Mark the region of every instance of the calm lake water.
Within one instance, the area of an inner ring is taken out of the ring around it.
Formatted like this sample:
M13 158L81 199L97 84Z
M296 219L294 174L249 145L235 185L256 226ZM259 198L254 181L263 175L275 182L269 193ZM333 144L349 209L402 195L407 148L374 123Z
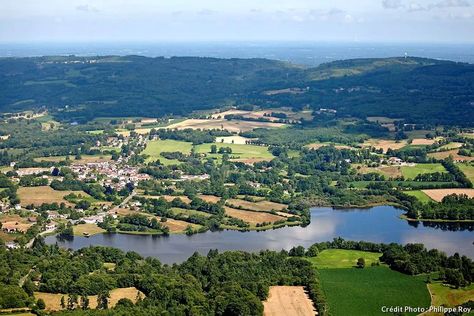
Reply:
M391 206L380 206L367 209L349 209L313 208L311 212L311 224L306 227L288 227L276 230L243 232L231 231L208 232L191 236L181 235L172 235L167 237L157 236L143 236L119 234L99 234L89 238L81 237L75 237L71 240L60 240L53 236L46 237L47 244L57 243L62 247L77 249L91 245L98 245L115 247L126 251L133 250L144 256L158 257L163 263L172 263L184 261L196 251L205 254L211 249L216 249L220 251L233 250L258 251L264 249L281 250L290 248L297 245L308 247L315 242L327 241L339 236L349 240L361 240L386 243L395 242L404 244L409 243L424 243L427 248L436 248L444 251L449 254L458 252L474 259L474 225L470 224L458 225L438 225L430 226L421 223L417 224L408 222L398 217L404 212Z

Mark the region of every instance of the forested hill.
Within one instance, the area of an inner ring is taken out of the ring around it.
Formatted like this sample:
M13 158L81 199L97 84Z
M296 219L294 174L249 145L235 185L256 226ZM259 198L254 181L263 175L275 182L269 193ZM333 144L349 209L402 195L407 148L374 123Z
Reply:
M99 116L160 116L166 114L188 114L192 111L232 104L255 104L263 107L288 106L299 108L308 105L317 110L324 108L337 109L338 115L369 116L386 116L405 119L409 121L465 125L473 125L474 109L474 65L418 58L359 59L333 62L313 68L306 68L278 61L259 59L223 59L190 57L154 58L135 56L125 56L81 57L70 56L66 57L0 58L0 113L43 107L49 108L59 119L86 120Z

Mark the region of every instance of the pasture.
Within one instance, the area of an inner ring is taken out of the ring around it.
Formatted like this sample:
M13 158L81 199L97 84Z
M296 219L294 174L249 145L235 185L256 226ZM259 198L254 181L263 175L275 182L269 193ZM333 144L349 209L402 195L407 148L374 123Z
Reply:
M190 209L176 208L170 208L171 212L176 215L182 215L186 216L197 215L205 217L210 217L211 215L211 214L204 212Z
M208 203L214 203L214 204L220 201L221 199L222 198L217 196L211 195L207 195L199 194L198 197Z
M449 286L445 285L440 282L432 282L434 283L428 284L428 286L432 295L432 306L439 306L444 305L449 307L453 307L464 303L470 300L474 301L474 283L464 288L455 289Z
M387 178L394 178L398 177L402 175L401 168L400 166L385 165L381 165L377 167L369 167L365 165L358 164L354 164L354 168L358 171L356 172L360 174L374 173L378 173L383 175Z
M261 211L259 212L266 211L273 211L271 210L280 211L287 209L287 205L263 200L264 201L252 202L248 201L239 199L228 199L226 202L229 206L234 207L240 208L253 211Z
M161 156L160 153L165 152L181 152L185 154L189 154L193 145L189 142L180 141L172 140L154 140L147 143L145 150L141 153L149 156L146 160L146 162L152 162L158 160L165 165L177 164L181 163L177 160L171 159L167 159Z
M412 140L411 145L417 145L426 146L434 144L437 141L433 139L418 138L416 138Z
M178 196L170 195L163 195L155 196L149 195L145 195L142 197L153 199L158 199L162 198L168 202L170 202L176 199L180 199L183 202L187 204L191 203L191 200L186 196L182 195Z
M474 164L460 163L461 164L457 164L457 165L466 176L467 177L468 177L470 181L474 183Z
M418 199L420 202L425 203L431 202L433 201L427 194L420 190L416 190L412 191L405 191L404 193L408 195L412 196Z
M376 139L370 139L363 143L364 148L365 147L373 147L378 149L382 149L385 154L389 148L393 150L401 149L407 145L407 143L405 140L399 141L392 140Z
M373 263L379 262L380 253L353 250L333 249L327 249L318 254L319 255L315 257L311 257L307 258L311 263L319 269L347 268L355 267L358 258L364 258L367 266L369 266Z
M439 163L419 163L414 166L401 166L401 170L402 174L405 178L406 179L414 179L417 175L422 174L440 172L447 172L447 170Z
M270 286L269 293L267 300L263 302L264 308L264 316L277 316L281 315L292 316L310 316L315 315L315 309L313 303L310 299L302 286Z
M268 151L268 147L262 146L253 145L231 144L215 144L218 149L222 147L228 147L232 149L232 153L229 155L232 160L240 159L241 160L250 160L254 159L261 160L270 160L275 157ZM212 144L207 143L195 146L195 151L198 153L206 154L207 157L214 158L218 159L222 157L222 154L210 154Z
M161 224L169 228L170 233L181 233L185 231L188 226L191 226L194 230L198 229L202 226L200 225L194 224L184 221L167 218L166 222L161 222ZM161 218L157 216L158 220L162 219Z
M243 144L241 145L248 144L245 142L251 141L256 139L254 139L248 138L237 135L233 136L229 136L221 137L217 137L215 141L216 143L233 144Z
M449 157L450 156L454 159L452 160L461 161L465 161L467 162L474 161L474 157L472 157L462 156L458 154L459 149L453 149L453 150L437 152L429 153L428 156L433 158L440 159L444 159Z
M327 269L320 269L319 271L322 288L326 296L331 314L335 316L341 316L352 315L350 316L382 315L381 306L415 306L428 307L430 304L430 296L425 283L421 279L394 271L385 266L378 266L376 267L368 267L363 269L351 268Z
M464 188L451 188L449 189L430 189L422 190L423 194L424 193L432 199L438 202L441 202L444 197L448 195L454 194L461 195L459 194L464 194L473 199L474 195L474 189Z
M248 211L236 209L229 207L225 207L225 214L228 216L243 220L245 222L249 223L250 225L254 225L266 222L272 222L270 223L276 222L281 220L285 220L285 217L284 217L263 212L258 212Z
M21 206L26 206L32 204L38 206L44 203L59 203L57 204L64 203L67 205L71 205L72 204L64 199L67 194L73 193L79 196L80 195L85 198L91 198L88 194L82 191L57 191L48 186L41 186L37 187L19 187L17 193L20 199Z
M122 298L127 298L135 303L139 297L145 298L145 295L140 291L134 287L129 287L127 288L120 288L114 289L110 291L109 307L114 307L118 302ZM34 296L36 300L42 298L45 302L47 311L58 311L63 309L60 303L63 295L67 303L68 294L57 294L41 292L34 292ZM94 310L97 306L97 295L89 296L88 297L90 301L90 308Z
M101 162L110 161L111 159L111 155L105 155L101 154L99 155L83 155L82 154L81 159L75 159L74 156L69 156L69 158L72 164L76 164L97 163ZM65 161L67 158L67 156L50 156L48 157L42 157L34 158L34 161L40 162L43 161L52 162L56 162Z
M96 224L87 223L85 224L80 224L73 226L73 232L74 236L84 236L84 232L91 236L93 235L100 234L105 232L105 230L97 226Z

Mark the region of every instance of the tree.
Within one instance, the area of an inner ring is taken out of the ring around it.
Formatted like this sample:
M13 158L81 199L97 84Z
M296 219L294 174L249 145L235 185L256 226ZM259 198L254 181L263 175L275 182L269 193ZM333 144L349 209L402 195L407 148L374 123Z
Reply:
M81 298L81 307L83 310L87 310L89 307L90 300L89 299L87 295L82 295Z
M217 147L214 143L213 145L211 145L210 153L213 154L217 153Z
M100 309L108 309L108 299L110 298L110 294L109 291L102 291L98 294L97 301L97 308Z
M313 244L313 245L309 247L306 253L306 256L311 257L315 257L319 254L319 250L317 245L315 244Z
M361 257L362 258L358 258L357 260L357 264L356 264L358 268L365 268L365 259Z
M291 248L289 252L289 256L302 257L304 256L305 252L305 248L302 246L299 246Z
M69 310L73 310L77 304L78 302L78 295L76 294L69 294L68 296L67 305L67 309Z
M134 306L134 304L130 299L126 298L122 298L117 302L116 307L122 307L129 308Z
M38 309L42 310L46 308L46 306L44 300L40 298L40 299L37 300L36 305Z
M446 269L446 282L452 285L456 288L458 288L464 285L465 281L463 276L461 272L459 270L455 269Z

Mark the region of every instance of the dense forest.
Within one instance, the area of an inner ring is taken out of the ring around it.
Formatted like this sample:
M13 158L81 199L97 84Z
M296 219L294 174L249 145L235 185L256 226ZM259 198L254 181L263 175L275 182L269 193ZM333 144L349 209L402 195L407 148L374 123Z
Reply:
M149 58L136 56L74 57L64 57L10 58L0 59L0 112L8 112L30 109L48 108L60 120L85 121L102 116L152 116L157 117L169 114L182 115L192 111L232 105L254 104L263 107L290 106L298 109L308 106L315 110L326 109L338 110L336 116L386 116L405 119L417 123L469 125L474 114L474 65L418 58L363 59L333 62L312 69L272 60L254 59L174 58Z

